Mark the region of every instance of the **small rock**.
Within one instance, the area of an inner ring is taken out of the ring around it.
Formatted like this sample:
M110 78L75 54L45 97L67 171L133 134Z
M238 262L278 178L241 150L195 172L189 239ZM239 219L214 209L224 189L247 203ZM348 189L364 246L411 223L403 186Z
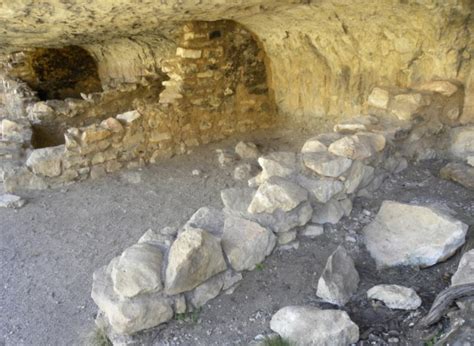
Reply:
M443 167L440 171L440 176L444 179L453 181L469 189L474 189L474 167L472 167L463 163L452 162Z
M355 343L359 340L359 329L357 325L352 322L346 312L339 310L322 310L314 307L304 306L288 306L281 309L273 315L269 327L283 338L296 345L342 345L347 345Z
M443 212L430 207L405 204L392 201L384 201L374 221L363 229L367 249L375 260L378 267L405 265L427 267L449 258L464 243L468 226Z
M420 113L424 108L430 104L430 101L428 97L419 93L410 93L404 94L396 95L393 100L390 104L390 108L391 112L395 115L401 120L412 120L414 116Z
M244 164L239 164L234 170L234 179L240 181L244 181L249 179L252 175L252 167L251 165L247 163L242 163Z
M386 90L379 88L375 87L372 91L368 98L368 105L374 107L383 109L387 109L390 97L389 92Z
M357 190L365 187L373 180L374 176L375 169L373 167L366 165L359 161L355 161L352 166L344 183L345 191L347 194L351 194L357 192Z
M215 276L208 280L204 283L195 288L191 295L191 301L192 305L196 308L202 307L204 305L209 301L214 298L218 296L222 289L224 284L223 276L220 274Z
M18 196L10 194L2 194L4 195L0 195L0 207L4 208L8 208L17 209L21 208L26 202L25 200Z
M326 152L327 150L327 146L321 142L318 138L319 137L313 137L305 142L301 150L302 153L311 153Z
M292 210L302 203L307 201L308 195L307 191L298 185L292 182L282 178L274 176L270 178L260 186L248 208L248 212L253 213L272 213L278 209L287 212Z
M322 177L318 178L318 177L309 178L302 175L298 175L296 180L298 184L305 188L309 193L312 200L317 202L324 203L328 202L331 198L340 193L344 190L344 184L340 181L336 179L332 178Z
M382 301L388 307L392 309L415 310L420 307L422 303L421 299L413 289L397 285L377 285L368 290L367 295L369 299L374 299Z
M359 276L352 259L347 253L343 246L339 246L331 255L328 259L324 270L318 282L317 291L317 296L335 305L344 306L356 291L359 283Z
M279 233L278 236L278 245L284 245L289 243L295 240L297 236L297 232L295 231L288 231L290 232Z
M328 149L329 152L335 155L345 157L354 160L363 160L371 157L381 150L385 147L385 138L381 135L370 134L372 135L358 135L346 136L331 144Z
M256 159L259 157L260 153L257 147L254 143L241 141L236 145L235 150L236 154L242 159Z
M61 173L62 159L64 155L65 149L65 145L58 145L60 146L37 149L33 150L26 161L26 165L32 170L34 174L40 175L48 177L58 177Z
M474 167L474 154L473 156L469 156L466 161L468 165L471 165L469 166Z
M149 244L142 243L134 245L125 250L116 262L112 269L111 275L115 291L121 296L130 298L142 293L157 292L162 289L161 268L163 261L163 256L159 248Z
M165 228L157 231L157 230L148 229L138 241L137 244L145 243L167 249L171 246L174 239L174 234L167 234L169 226Z
M198 286L213 276L227 269L219 239L204 230L198 229L189 229L179 234L177 238L170 249L168 257L168 264L166 270L166 282L165 287L167 294L172 295L188 291Z
M272 251L276 243L276 238L272 232L254 222L233 216L230 216L225 219L224 231L222 239L222 245L225 253L233 269L237 271L248 270L253 270L257 264L262 262Z
M451 154L455 157L460 159L465 160L470 156L474 155L474 126L465 126L461 127L453 128L450 130L451 144L449 149Z
M336 178L340 176L346 172L350 168L352 164L352 160L348 158L344 157L337 156L329 153L307 153L303 155L303 161L306 167L307 167L318 174L323 176Z
M197 169L196 169L192 171L192 175L195 176L199 176L201 175L201 171Z
M265 156L259 157L258 162L262 169L262 172L256 177L256 181L257 185L261 184L271 177L275 176L280 177L287 177L297 173L298 169L297 161L297 157L295 153L289 152L276 152Z
M281 252L284 251L289 251L296 250L299 248L300 244L300 242L296 240L289 243L282 245L278 246L278 248L277 250Z
M219 209L212 207L202 207L196 211L186 223L183 227L183 230L194 229L202 229L207 231L211 233L216 236L220 236L223 232L224 222L225 217L223 212Z
M417 89L426 91L430 91L442 94L443 95L449 97L456 93L458 91L458 87L454 84L448 81L443 81L439 80L441 81L433 81L424 83L418 87L417 88Z
M323 226L319 225L308 225L299 233L303 236L310 238L315 238L324 234L324 230Z
M218 158L219 165L223 168L228 166L234 163L236 159L235 155L231 153L221 149L217 149L216 151Z
M118 120L125 124L131 124L141 118L141 114L138 111L134 110L132 111L130 111L117 115L116 118Z
M451 285L453 286L470 283L474 283L474 249L464 253L460 261L457 269L451 279Z
M333 224L337 224L344 216L348 216L352 208L352 204L349 199L342 200L332 199L328 203L321 205L316 206L313 214L312 221L313 223L322 224L328 223Z
M367 127L363 124L353 123L344 123L342 124L336 124L334 127L334 131L343 134L353 134L362 131L366 131Z

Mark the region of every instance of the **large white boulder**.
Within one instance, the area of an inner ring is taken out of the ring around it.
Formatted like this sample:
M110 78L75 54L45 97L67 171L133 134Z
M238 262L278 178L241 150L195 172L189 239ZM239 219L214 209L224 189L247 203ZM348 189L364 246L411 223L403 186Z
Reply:
M219 239L208 232L200 229L189 229L179 234L170 249L166 271L165 289L167 294L172 295L188 291L196 287L211 277L227 269Z
M403 265L427 267L449 258L465 241L465 235L469 226L445 213L430 207L405 204L392 201L384 201L374 221L363 229L367 249L375 260L378 267L385 267Z
M222 242L224 251L233 269L237 271L248 270L254 269L256 265L262 262L272 251L276 244L276 237L272 232L255 222L233 216L228 216L225 221Z
M337 310L322 310L314 307L306 306L288 306L281 309L273 315L269 327L283 338L288 340L292 345L301 346L311 345L324 346L345 346L359 341L359 327L353 322L345 311Z

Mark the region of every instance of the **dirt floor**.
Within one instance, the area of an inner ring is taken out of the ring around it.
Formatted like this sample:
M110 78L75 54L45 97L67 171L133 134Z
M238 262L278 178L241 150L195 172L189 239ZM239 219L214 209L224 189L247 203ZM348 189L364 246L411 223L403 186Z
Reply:
M141 169L116 173L99 180L82 182L60 189L21 194L29 203L19 210L0 209L0 345L70 345L91 343L87 336L94 330L94 318L98 310L90 297L93 271L106 264L130 245L134 244L147 229L181 225L200 207L207 205L221 207L220 192L223 188L245 185L232 179L233 167L219 168L215 148L232 148L239 141L235 138L195 149L191 154L177 157ZM275 251L259 270L246 273L240 286L233 294L219 297L185 320L174 320L158 331L141 335L144 343L158 345L246 345L258 335L270 333L269 320L278 309L287 305L304 304L329 307L315 296L315 288L327 258L341 242L354 258L361 277L361 283L357 294L345 308L360 328L361 339L381 344L390 340L391 344L423 344L422 339L429 340L439 332L435 329L423 333L416 328L416 322L429 308L436 294L448 285L450 276L456 268L459 255L428 269L399 268L377 271L359 236L362 227L373 219L382 201L388 199L404 202L414 202L434 204L449 211L466 223L474 226L474 192L436 177L442 162L432 161L410 167L399 175L388 178L372 199L360 198L355 200L353 213L336 227L325 227L325 234L313 240L301 238L299 250ZM368 288L381 283L395 283L415 288L423 300L423 306L415 313L388 309L382 305L367 300L365 294ZM265 150L298 150L303 141L312 135L309 130L256 132L240 138L254 141ZM191 175L196 168L202 172L200 176Z

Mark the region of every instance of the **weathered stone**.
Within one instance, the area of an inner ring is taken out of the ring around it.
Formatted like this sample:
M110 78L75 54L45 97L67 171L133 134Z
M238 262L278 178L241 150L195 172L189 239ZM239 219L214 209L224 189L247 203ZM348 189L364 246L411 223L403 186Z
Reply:
M209 301L214 298L218 296L222 289L224 284L223 274L218 274L197 287L193 291L191 295L191 299L190 300L192 305L196 308L202 307L204 305Z
M223 276L224 284L222 289L224 290L228 290L236 287L243 278L242 274L240 273L236 273L232 270L229 270L225 272Z
M141 114L138 111L134 110L132 111L126 112L118 115L117 114L116 119L120 121L126 125L135 123L136 122L141 118Z
M176 56L178 56L184 58L193 59L197 59L201 58L202 54L202 50L191 49L181 48L183 47L178 47L176 51Z
M421 299L413 289L397 285L377 285L368 290L367 295L369 299L373 299L382 301L388 307L392 309L415 310L420 307L422 303Z
M18 196L10 194L2 194L4 195L0 195L0 208L8 208L17 209L22 207L26 202L25 200Z
M275 176L280 177L287 177L297 173L298 169L297 162L297 157L295 153L287 152L276 152L259 158L258 162L263 170L257 178L257 184L261 184L271 177Z
M401 120L412 120L415 115L416 115L425 107L430 103L429 99L425 96L419 93L410 93L408 94L404 94L396 95L393 100L390 104L390 108L391 112L395 115Z
M130 298L140 294L152 292L157 292L162 289L161 270L163 259L161 251L158 247L148 244L143 243L141 244L136 244L126 249L115 263L112 269L111 275L115 292L121 296Z
M450 180L454 181L460 184L469 189L474 189L474 168L468 165L463 163L452 162L443 167L440 171L440 175L443 179Z
M222 234L224 225L224 213L220 210L213 207L202 207L196 211L186 223L183 227L184 230L191 229L202 229L208 231L214 235L219 236Z
M297 232L295 231L288 231L290 232L286 232L280 233L278 235L278 245L284 245L289 243L295 240L297 236Z
M466 159L467 164L471 166L472 167L474 167L474 155L472 156L468 156L467 161Z
M173 310L169 301L158 293L142 295L132 298L122 298L114 292L111 276L111 268L114 264L114 259L109 266L105 266L94 272L91 297L97 305L105 314L114 331L120 334L133 334L139 331L151 328L159 325L169 320L173 317Z
M225 167L231 165L236 159L236 158L234 154L227 151L221 149L217 149L216 151L218 159L219 164L221 167Z
M451 278L451 284L452 286L471 283L474 283L474 249L464 253L459 263L456 271Z
M352 166L344 183L345 191L348 195L356 192L357 190L366 186L372 181L374 177L374 173L375 169L373 167L366 165L359 161L355 161Z
M226 217L224 228L224 233L222 239L222 245L225 253L234 270L238 271L254 269L257 264L262 262L272 251L276 243L276 238L272 232L252 221L233 216Z
M191 290L207 280L211 277L227 269L227 266L224 259L219 239L204 230L196 229L190 229L180 233L170 249L166 271L166 280L165 287L167 294L171 295Z
M362 131L366 131L367 129L366 125L357 123L343 123L341 124L336 124L334 127L334 131L343 134L353 134Z
M358 134L344 137L337 141L336 141L329 146L328 151L333 154L340 156L349 158L353 160L363 160L372 157L376 153L382 150L385 146L385 139L382 135L370 134Z
M387 90L375 87L372 91L368 98L368 105L374 107L383 109L387 109L390 97L389 93Z
M257 147L254 143L241 141L236 145L235 150L236 154L242 159L256 159L259 157L260 153Z
M279 177L273 176L267 180L260 186L248 208L249 213L272 213L279 209L286 212L291 211L299 205L307 200L308 195L307 191L295 183Z
M105 139L111 136L112 132L109 130L105 128L99 127L95 125L92 125L87 127L83 128L83 132L81 136L81 141L86 144L88 144L100 141Z
M105 167L102 165L95 165L97 166L93 166L90 171L90 175L91 179L99 179L104 177L107 173Z
M308 238L315 238L324 234L324 230L323 226L310 224L311 225L307 225L300 233L300 235L301 235Z
M352 208L351 202L347 199L343 200L332 199L325 204L319 204L315 206L315 208L312 219L312 222L319 224L324 224L326 223L335 224L339 222L343 216L348 216Z
M239 164L234 170L234 179L241 181L244 181L249 179L252 175L252 167L251 165L247 163L242 163L244 164Z
M34 174L25 167L20 167L9 173L4 176L3 180L3 185L6 192L12 192L23 189L42 190L48 188L48 185L45 181L43 177L38 176Z
M61 167L65 149L65 145L58 145L60 146L37 149L31 152L26 163L27 166L36 174L48 177L58 177L61 173Z
M161 248L168 249L172 245L174 238L175 233L177 230L173 228L169 227L164 228L160 230L148 229L140 238L137 243L140 244L144 243L153 245ZM173 233L169 232L171 229Z
M357 290L359 282L359 276L352 259L347 253L343 246L339 246L329 257L323 272L318 282L317 291L317 296L335 305L344 306L350 299Z
M318 174L323 176L336 178L340 176L346 172L350 168L352 164L352 160L346 157L342 157L327 153L304 153L303 156L303 161L306 167L307 167Z
M324 177L320 178L315 177L311 178L302 175L298 175L297 180L298 184L308 190L310 198L314 201L322 203L328 202L331 198L340 193L344 190L344 184L340 181L336 179L332 178L328 178Z
M363 229L367 249L375 260L378 267L405 265L427 267L449 258L464 242L468 226L441 211L429 207L404 204L392 201L384 201L374 221Z
M115 118L110 117L105 120L101 122L101 126L108 130L109 130L115 133L119 133L123 131L124 131L124 129L121 123Z
M296 345L307 346L313 345L330 346L334 345L343 346L355 343L359 340L359 329L357 325L353 323L345 311L337 310L322 310L314 307L304 306L288 306L281 309L274 314L270 322L270 328L292 344Z
M316 152L314 153L321 152L326 152L327 150L327 146L320 141L318 137L313 137L306 141L303 146L301 150L302 153L309 153Z
M424 83L417 87L418 90L429 91L439 93L445 96L449 97L453 95L458 91L458 87L454 84L448 81L444 81L438 80L440 81L433 81Z
M474 155L474 126L465 126L451 129L450 134L451 138L451 142L450 151L452 155L463 160L467 159L468 156Z

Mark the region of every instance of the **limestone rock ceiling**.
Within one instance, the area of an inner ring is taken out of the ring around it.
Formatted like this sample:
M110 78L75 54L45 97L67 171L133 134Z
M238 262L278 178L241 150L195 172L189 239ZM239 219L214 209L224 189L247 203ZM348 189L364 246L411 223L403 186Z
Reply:
M113 0L88 1L84 0L30 0L4 1L0 3L0 50L10 52L33 47L56 47L75 44L86 48L98 61L99 75L105 87L118 81L135 82L144 76L160 69L162 61L175 53L177 35L184 22L191 20L204 20L233 19L254 33L266 51L269 80L280 113L304 117L310 117L328 114L356 114L362 110L363 102L372 88L377 85L393 85L406 88L431 79L453 79L462 83L466 90L464 122L474 119L474 75L471 61L474 54L473 33L473 0L356 0Z

